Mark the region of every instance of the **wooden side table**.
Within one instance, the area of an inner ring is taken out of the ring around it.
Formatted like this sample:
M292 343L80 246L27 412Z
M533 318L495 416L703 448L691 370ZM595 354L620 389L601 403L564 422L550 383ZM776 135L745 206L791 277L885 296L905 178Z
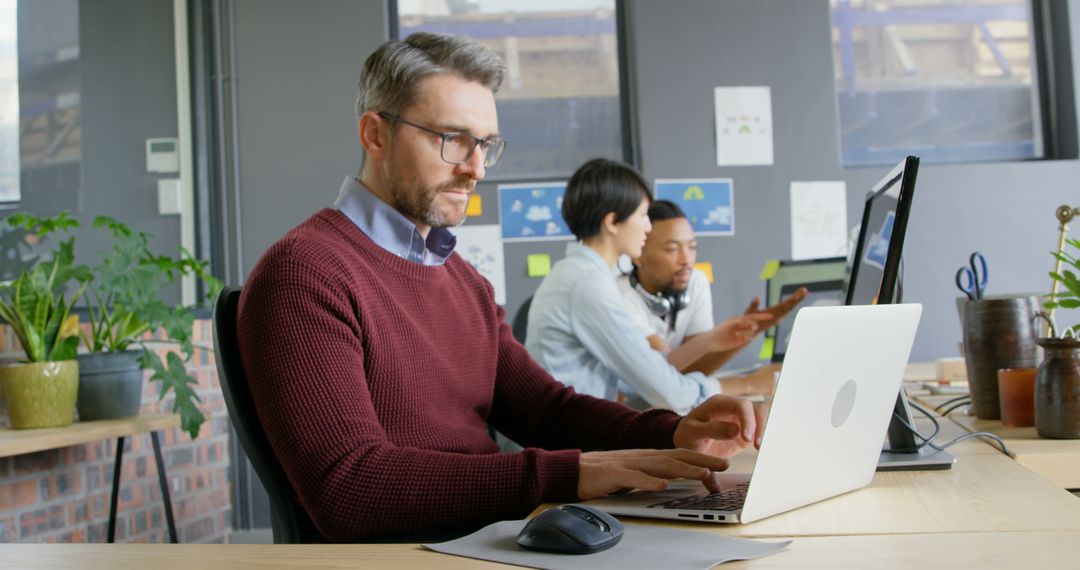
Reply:
M74 423L65 427L17 430L13 429L0 429L0 457L5 457L93 442L104 439L117 438L107 539L109 543L114 542L120 479L125 438L132 435L149 432L155 457L166 520L171 543L178 543L177 534L164 464L160 448L159 431L180 426L180 420L177 414L151 414L127 418Z

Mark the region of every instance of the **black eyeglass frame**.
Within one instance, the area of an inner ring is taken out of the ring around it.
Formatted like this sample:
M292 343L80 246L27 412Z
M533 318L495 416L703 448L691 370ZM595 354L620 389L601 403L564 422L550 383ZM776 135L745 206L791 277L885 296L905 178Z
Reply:
M484 152L484 168L494 167L498 162L507 144L505 139L495 135L485 138L480 138L466 132L441 132L407 120L401 117L381 110L377 115L385 119L405 124L440 137L441 141L440 150L440 158L447 163L457 165L464 164L471 159L477 147L481 147ZM448 140L461 136L466 136L473 140L473 144L462 160L458 161L449 160L445 155L445 146ZM493 153L487 152L493 147L497 150Z

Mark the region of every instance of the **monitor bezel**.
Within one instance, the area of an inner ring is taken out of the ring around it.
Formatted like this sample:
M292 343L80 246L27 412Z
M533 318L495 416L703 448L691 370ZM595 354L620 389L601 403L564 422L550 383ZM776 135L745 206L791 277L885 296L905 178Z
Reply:
M919 163L919 158L912 156L908 156L898 164L868 192L864 205L859 234L855 244L855 251L850 263L851 267L845 298L845 305L852 305L861 264L861 260L869 226L869 220L874 200L891 192L899 181L896 210L892 233L881 280L878 287L877 304L892 304L897 283L904 239L905 238Z

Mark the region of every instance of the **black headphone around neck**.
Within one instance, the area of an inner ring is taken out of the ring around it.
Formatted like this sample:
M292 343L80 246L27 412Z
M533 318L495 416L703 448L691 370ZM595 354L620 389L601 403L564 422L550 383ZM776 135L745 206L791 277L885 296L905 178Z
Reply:
M650 293L639 282L637 273L638 269L636 265L630 271L629 278L631 287L638 293L652 312L661 319L669 320L669 325L673 331L678 312L687 307L689 301L688 296L688 291L677 291L665 290L657 294Z

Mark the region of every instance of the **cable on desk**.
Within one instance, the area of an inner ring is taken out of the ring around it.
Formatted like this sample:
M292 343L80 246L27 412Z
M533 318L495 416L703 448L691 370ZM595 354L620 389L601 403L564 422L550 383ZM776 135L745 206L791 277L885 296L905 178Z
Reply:
M940 424L934 416L926 413L925 410L920 410L928 417L934 426L934 430L928 438L919 433L915 427L899 414L894 411L893 416L918 438L922 440L922 443L918 443L914 447L905 449L895 449L890 451L894 453L918 453L920 450L929 445L933 448L933 444L930 443L933 438L937 436L940 431ZM908 404L915 405L913 401Z
M942 415L947 417L951 412L969 405L972 403L969 397L968 399L960 402L956 403L940 413Z
M940 413L942 408L949 405L959 401L966 400L970 400L970 394L965 394L950 399L943 402L934 408L934 412Z
M1002 453L1012 458L1016 457L1009 451L1003 440L995 434L987 432L973 432L962 435L940 446L935 444L931 441L937 434L939 430L939 425L936 419L932 416L931 412L914 402L909 402L911 406L931 420L935 426L935 432L928 438L921 435L914 426L902 418L897 418L917 437L924 440L925 444L936 450L940 451L952 446L965 440L975 437L988 438L997 443Z

